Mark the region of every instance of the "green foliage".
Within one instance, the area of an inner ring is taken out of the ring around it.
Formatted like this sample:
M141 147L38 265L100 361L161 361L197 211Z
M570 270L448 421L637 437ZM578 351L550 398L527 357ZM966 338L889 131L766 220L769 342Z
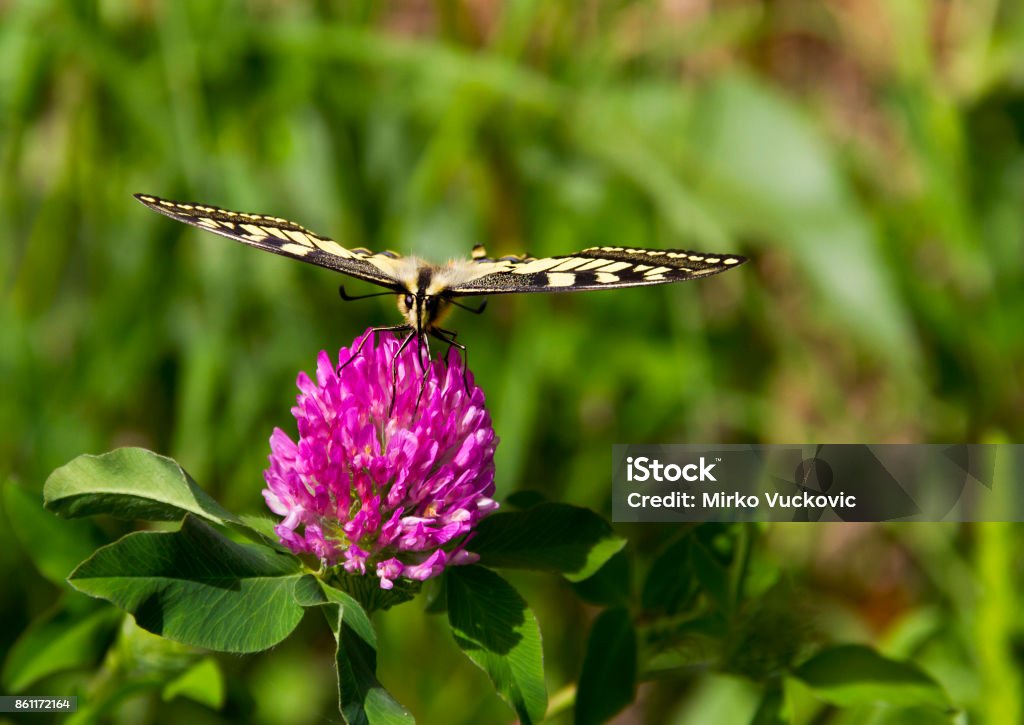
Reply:
M477 537L473 543L473 552L480 554L482 564L499 567L535 569L560 573L573 583L589 578L625 545L625 539L615 535L607 522L589 510L564 504L543 503L521 512L498 513L486 518L477 528Z
M588 640L587 650L579 682L575 711L575 721L581 724L605 722L631 702L635 696L637 665L637 646L634 625L626 609L607 609L594 621Z
M803 681L820 698L834 704L846 707L861 703L882 702L901 706L926 705L948 710L950 706L947 696L937 682L916 666L884 658L869 648L857 645L843 645L821 651L794 671L794 676Z
M2 680L5 691L24 692L35 683L54 673L94 665L97 653L103 650L121 617L116 610L86 605L76 598L69 598L69 604L65 604L35 621L19 638L8 654L4 663Z
M98 456L84 455L59 468L48 478L43 490L47 508L69 518L107 513L133 519L137 518L159 521L180 520L183 515L190 514L218 524L236 520L234 516L222 508L203 491L180 466L170 459L139 448L125 448Z
M225 697L224 679L221 671L215 660L208 658L200 661L167 684L161 693L164 700L170 700L176 697L186 697L203 704L212 709L220 709L223 705Z
M293 598L295 586L304 573L293 559L256 546L236 544L194 518L186 517L178 532L137 532L99 550L73 572L68 581L81 592L107 599L134 616L141 628L193 646L239 653L262 651L282 641L297 625L303 611Z
M3 487L4 508L11 523L11 530L21 547L26 551L36 569L52 583L61 584L79 562L91 553L102 541L100 534L94 525L87 521L65 522L40 507L38 493L8 481Z
M343 591L324 585L323 589L325 612L336 640L336 672L338 683L338 697L342 715L348 723L374 723L397 724L414 722L410 713L396 701L377 679L377 640L371 624L364 611L355 600Z
M544 715L547 699L542 660L540 631L535 616L518 593L498 575L482 567L472 566L452 569L446 573L446 596L449 622L457 645L489 676L498 692L514 709L522 723L540 722Z
M257 653L279 644L296 628L306 607L322 607L335 638L339 710L347 723L409 723L414 718L377 679L377 637L364 606L375 612L408 601L419 591L418 583L382 593L377 579L321 570L314 575L295 557L243 527L241 520L208 497L174 461L142 449L123 449L101 456L83 456L57 470L45 486L46 504L68 518L82 515L145 516L162 521L178 517L181 527L173 531L131 533L95 551L66 579L76 590L108 601L130 614L140 628L182 646L180 651L169 644L172 662L195 647L230 653ZM456 644L490 677L498 694L508 702L523 722L539 722L544 716L547 701L539 627L535 616L515 589L494 572L477 565L446 571L443 603ZM593 513L564 504L541 504L527 511L506 515L481 538L491 541L492 565L559 571L570 579L597 569L624 545L605 521ZM41 622L21 638L5 664L4 679L19 689L51 673L84 664L107 620L108 609L77 620ZM216 708L224 703L223 683L215 662L208 660L190 667L162 667L170 678L160 689L165 701L180 695ZM89 718L99 715L131 688L156 686L156 680L133 684L129 678L82 708ZM258 544L239 544L217 529L231 524L254 535ZM561 528L556 539L541 539L551 550L532 541L555 524ZM144 634L122 641L141 643L150 660L159 647L148 647ZM529 537L517 538L509 523Z
M610 558L601 568L588 578L572 584L573 591L584 601L592 604L619 607L626 606L630 600L632 559L623 548Z

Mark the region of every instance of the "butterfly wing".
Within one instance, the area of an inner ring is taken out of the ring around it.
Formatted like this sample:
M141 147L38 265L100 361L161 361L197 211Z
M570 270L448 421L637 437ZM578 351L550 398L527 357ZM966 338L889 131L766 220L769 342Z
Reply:
M716 274L744 263L746 258L733 254L720 254L681 250L659 250L612 247L593 247L571 255L544 258L508 257L499 259L477 258L467 266L463 278L452 281L447 290L451 295L477 295L528 292L566 292L654 285L699 278Z
M709 253L681 250L657 250L615 247L594 247L569 255L542 258L520 257L488 258L480 247L474 250L472 260L436 267L389 252L376 253L362 248L346 249L333 240L318 235L293 222L277 217L231 211L207 205L181 203L137 193L135 197L151 209L177 220L261 249L341 272L398 292L414 291L428 285L438 294L454 296L538 292L566 292L654 285L709 276L742 264L746 259L738 255Z
M151 209L177 220L254 247L341 272L400 292L406 288L398 274L401 258L393 252L375 253L365 249L346 249L333 240L322 237L293 222L277 217L237 212L205 205L176 202L144 194L135 194L135 198Z

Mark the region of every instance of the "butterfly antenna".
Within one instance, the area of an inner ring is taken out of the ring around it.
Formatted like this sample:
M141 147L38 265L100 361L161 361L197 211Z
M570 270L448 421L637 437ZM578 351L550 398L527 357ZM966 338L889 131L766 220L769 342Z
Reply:
M352 301L356 301L371 298L390 295L394 295L395 293L390 291L360 295L349 295L346 291L344 285L339 285L339 295L341 299L347 302Z
M478 307L474 307L461 303L454 299L449 300L453 305L478 315L484 312L487 306L487 299L483 300Z

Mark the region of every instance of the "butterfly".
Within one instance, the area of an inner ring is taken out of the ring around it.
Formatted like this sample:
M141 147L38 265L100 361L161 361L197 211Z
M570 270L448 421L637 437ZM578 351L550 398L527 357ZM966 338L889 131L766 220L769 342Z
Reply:
M747 258L734 254L605 246L587 248L574 254L549 257L513 256L490 258L481 244L474 247L470 258L438 264L388 251L375 252L362 248L346 248L295 223L279 217L231 211L208 205L177 202L145 194L134 194L144 205L176 220L264 250L337 271L385 288L397 296L398 308L404 320L403 324L373 328L377 331L407 332L401 348L414 339L429 351L428 335L466 352L465 347L456 341L456 332L439 326L453 305L481 313L484 307L472 308L457 301L461 297L516 293L567 292L655 285L707 277L741 265ZM347 300L360 298L348 296L341 286L341 296Z

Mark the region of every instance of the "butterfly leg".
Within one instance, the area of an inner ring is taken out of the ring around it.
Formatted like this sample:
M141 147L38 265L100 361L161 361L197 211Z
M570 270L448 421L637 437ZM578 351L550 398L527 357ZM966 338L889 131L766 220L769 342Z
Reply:
M458 332L441 328L434 328L431 333L439 339L449 345L448 351L445 357L445 363L447 368L448 362L452 348L456 348L463 354L463 375L464 389L468 394L468 372L469 368L468 361L468 350L466 346L456 341Z
M413 329L408 325L394 325L396 326L374 327L369 329L364 335L350 355L349 359L344 363L337 367L339 373L361 354L363 348L370 337L382 332L398 332L407 331Z
M426 357L426 362L421 361L423 364L423 374L421 380L420 392L417 399L416 408L417 410L426 387L426 383L431 363L431 355L429 345L429 340L428 335L421 333L418 335L420 348L418 351L418 356L422 356L420 351L425 351Z
M405 329L409 329L409 334L403 339L392 361L392 384L391 401L388 411L388 418L393 412L395 403L397 396L397 377L398 371L397 364L402 353L412 340L419 337L415 331L411 327L405 326Z

